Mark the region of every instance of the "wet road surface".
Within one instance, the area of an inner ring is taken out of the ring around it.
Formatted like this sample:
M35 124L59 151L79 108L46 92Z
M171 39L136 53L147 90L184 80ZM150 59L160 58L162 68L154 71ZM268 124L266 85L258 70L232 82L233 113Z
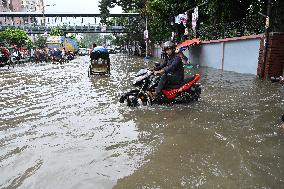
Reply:
M65 188L95 189L106 188L222 188L284 188L284 133L280 126L280 117L284 112L284 87L274 83L260 81L253 75L238 74L233 72L221 72L215 69L201 67L197 70L187 70L188 74L196 72L201 73L202 95L198 103L131 108L118 102L120 95L130 89L134 74L145 65L142 59L120 55L112 55L111 76L96 76L88 79L88 57L80 57L74 61L63 65L51 64L43 64L19 65L12 69L0 68L0 188L23 188L27 189L48 188L58 189Z

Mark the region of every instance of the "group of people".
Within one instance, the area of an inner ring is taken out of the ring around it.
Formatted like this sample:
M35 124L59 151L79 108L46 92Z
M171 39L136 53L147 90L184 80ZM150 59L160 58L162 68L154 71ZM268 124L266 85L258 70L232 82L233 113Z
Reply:
M70 60L74 58L74 56L73 52L69 51L67 52L64 47L62 50L56 48L50 49L52 48L38 48L34 47L30 49L20 48L15 47L7 48L2 45L0 47L0 62L3 63L8 63L10 59L11 61L16 63L17 61L18 63L22 60L23 61L38 63L41 62L49 62L54 60L55 59L66 59Z
M52 62L62 60L60 61L65 61L69 60L74 59L74 55L72 51L66 51L65 48L63 48L60 50L59 48L55 48L51 49L52 48L47 48L42 51L44 53L37 53L37 51L35 50L31 51L31 57L32 61L34 59L37 64L38 61L42 62L43 61L47 62L52 61ZM40 55L42 56L38 56L38 54Z

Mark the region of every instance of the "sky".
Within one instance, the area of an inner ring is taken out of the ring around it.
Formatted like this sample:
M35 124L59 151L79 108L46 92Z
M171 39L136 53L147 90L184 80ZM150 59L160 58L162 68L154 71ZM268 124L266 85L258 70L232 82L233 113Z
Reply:
M51 5L56 4L53 6L46 6L45 9L45 13L68 13L72 12L81 13L100 13L98 5L100 0L44 0L45 5ZM122 11L121 7L114 7L116 8L110 9L111 14L112 13L122 13Z
M100 13L98 5L100 0L44 0L45 8L45 13L96 13ZM82 19L80 18L72 19L74 18L63 18L62 21L58 19L57 21L50 19L50 25L54 25L68 23L66 24L72 25L76 24L77 25L94 25L98 24L99 20L100 19L96 19L96 23L94 18L84 18L82 24ZM110 13L122 13L122 8L117 6L111 9L110 8Z

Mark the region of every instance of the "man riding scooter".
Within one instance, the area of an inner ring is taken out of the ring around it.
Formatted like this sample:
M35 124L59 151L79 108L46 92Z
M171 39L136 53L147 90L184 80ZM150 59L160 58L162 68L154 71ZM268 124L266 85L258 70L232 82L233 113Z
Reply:
M4 46L3 48L1 44L0 47L1 45L0 50L0 65L1 67L7 64L8 64L9 60L9 53L8 48L7 50Z
M157 95L161 94L162 89L163 89L168 85L176 85L181 84L184 80L184 71L183 64L182 60L179 55L175 53L175 44L170 41L166 41L163 46L163 50L164 50L166 55L165 60L165 62L157 67L155 69L154 73L155 75L160 74L162 75L159 82L157 87L154 92L150 92L149 90L149 96L154 99Z

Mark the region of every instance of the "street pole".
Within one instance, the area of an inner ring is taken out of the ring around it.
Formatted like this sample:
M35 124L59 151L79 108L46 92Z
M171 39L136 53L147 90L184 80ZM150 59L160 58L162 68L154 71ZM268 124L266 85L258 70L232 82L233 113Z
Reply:
M57 4L51 4L53 5L48 4L46 5L44 5L42 9L43 18L43 22L44 26L46 25L45 12L45 7L49 7L52 6L53 7Z
M271 0L268 0L267 8L266 19L265 31L264 40L263 58L261 73L261 78L264 79L265 70L266 66L267 52L268 43L269 31L268 32L269 26L271 7ZM267 76L265 77L268 77L268 73Z
M148 56L148 38L146 38L146 57L145 58L149 57ZM148 33L147 24L147 15L146 18L146 30ZM148 36L147 35L147 37L148 37Z
M45 28L46 23L45 19L44 8L46 7L43 7L43 12L42 10L43 16L43 24Z

